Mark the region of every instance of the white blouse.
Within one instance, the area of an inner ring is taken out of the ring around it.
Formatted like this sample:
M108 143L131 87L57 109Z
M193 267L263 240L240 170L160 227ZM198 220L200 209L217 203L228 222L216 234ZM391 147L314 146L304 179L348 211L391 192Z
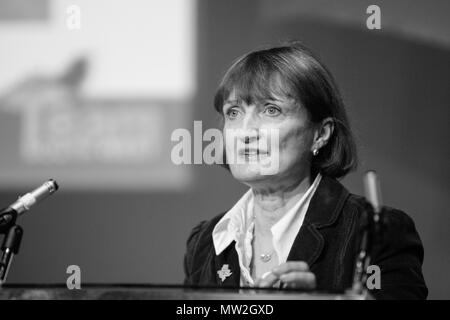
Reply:
M241 274L240 283L241 286L253 286L255 282L251 275L250 268L252 257L252 243L254 226L253 211L254 195L252 189L249 189L241 198L221 219L216 225L212 234L216 255L218 255L230 245L234 241L236 242L235 246L238 256ZM303 223L310 201L314 194L321 180L321 176L319 173L312 184L300 200L275 224L270 228L273 236L273 246L278 257L280 264L286 262L288 255L296 237Z

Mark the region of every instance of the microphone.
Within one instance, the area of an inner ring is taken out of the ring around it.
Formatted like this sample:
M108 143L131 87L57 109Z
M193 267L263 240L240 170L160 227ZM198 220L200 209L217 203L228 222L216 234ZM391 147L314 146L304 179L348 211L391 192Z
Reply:
M382 202L380 186L378 176L376 172L372 170L366 172L364 181L366 198L372 206L375 213L378 214L380 213L383 205Z
M0 258L0 285L1 287L6 280L11 263L14 255L18 254L23 233L23 229L19 226L15 224L17 217L27 211L33 206L51 195L59 189L58 185L55 180L50 179L37 188L21 197L8 207L0 211L0 234L5 234L2 245L1 246L2 254Z
M365 196L368 203L363 215L363 222L360 227L361 233L359 253L356 259L356 263L352 287L352 291L358 294L363 293L367 277L366 271L370 263L371 256L375 242L380 239L381 233L381 229L383 206L379 181L377 173L373 170L366 171L364 178L364 182Z
M9 213L13 210L18 216L29 210L31 207L40 202L57 191L59 187L56 181L52 179L50 179L37 188L30 192L22 196L12 204L6 208L2 210L0 214Z
M374 236L377 237L381 236L381 226L383 222L382 220L383 203L381 193L380 182L378 176L376 172L372 170L366 172L365 179L364 179L366 198L370 204L373 210L373 214L372 218L374 223L373 228Z
M0 211L0 233L2 233L12 225L14 224L18 216L29 210L31 207L40 202L57 191L59 187L56 181L52 179L50 179L34 190L24 195L14 202L14 203Z

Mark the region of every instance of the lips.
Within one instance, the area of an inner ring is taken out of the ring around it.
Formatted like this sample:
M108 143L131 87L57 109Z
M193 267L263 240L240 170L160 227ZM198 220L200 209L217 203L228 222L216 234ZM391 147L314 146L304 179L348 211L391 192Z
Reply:
M240 149L238 153L241 156L256 156L260 155L261 156L268 155L268 152L266 151L260 150L258 149L247 148L243 149Z

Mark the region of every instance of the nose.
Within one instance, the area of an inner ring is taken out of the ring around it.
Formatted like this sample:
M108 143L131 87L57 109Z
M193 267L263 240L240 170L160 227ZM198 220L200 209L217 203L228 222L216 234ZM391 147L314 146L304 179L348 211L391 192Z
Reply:
M249 113L245 116L242 127L242 132L240 133L240 137L242 141L246 144L250 144L251 143L259 140L259 125L258 121L253 114L254 113Z

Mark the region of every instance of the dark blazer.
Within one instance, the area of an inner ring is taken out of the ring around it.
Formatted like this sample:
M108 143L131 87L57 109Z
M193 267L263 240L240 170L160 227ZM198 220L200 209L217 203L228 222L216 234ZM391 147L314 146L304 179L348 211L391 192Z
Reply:
M318 291L342 292L351 286L356 258L359 251L359 228L366 203L364 198L349 193L337 180L324 176L310 202L302 227L297 235L289 254L287 261L306 261L316 277ZM374 289L370 291L375 298L386 299L426 299L428 292L421 270L424 254L422 244L412 219L402 211L386 207L384 211L384 223L380 233L382 236L372 255L371 265L375 264L381 268L381 289ZM208 221L203 221L192 230L187 242L187 250L184 261L185 277L185 284L192 286L224 286L239 287L240 270L234 241L219 256L215 254L212 237L212 231L224 213ZM227 263L232 273L223 283L216 273Z

